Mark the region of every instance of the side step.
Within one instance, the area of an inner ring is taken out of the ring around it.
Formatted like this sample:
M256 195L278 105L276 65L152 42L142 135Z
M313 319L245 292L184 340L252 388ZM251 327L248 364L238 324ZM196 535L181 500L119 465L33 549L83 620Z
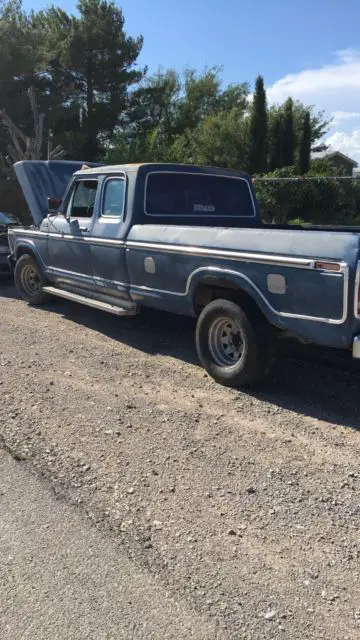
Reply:
M41 289L46 293L67 299L71 301L76 302L101 310L120 316L133 316L137 315L138 309L137 305L129 302L129 306L123 307L114 305L101 301L86 297L76 293L50 286L45 286Z

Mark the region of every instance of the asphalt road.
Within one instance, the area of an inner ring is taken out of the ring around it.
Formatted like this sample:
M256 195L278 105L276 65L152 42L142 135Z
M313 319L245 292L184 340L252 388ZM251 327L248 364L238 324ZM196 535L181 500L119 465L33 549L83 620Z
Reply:
M135 568L115 540L110 539L81 517L77 509L56 498L53 492L31 473L23 462L17 462L7 453L0 450L0 640L115 640L135 638L173 639L186 638L207 639L216 637L214 625L192 611L186 603L173 599L156 579Z

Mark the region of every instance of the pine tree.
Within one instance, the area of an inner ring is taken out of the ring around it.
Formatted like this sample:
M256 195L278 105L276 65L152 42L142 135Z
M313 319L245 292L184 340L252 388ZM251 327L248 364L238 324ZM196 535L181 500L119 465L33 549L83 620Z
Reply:
M306 111L304 116L303 125L301 133L299 149L299 170L301 175L305 174L309 170L310 164L311 142L311 125L310 112Z
M263 78L260 74L256 80L255 90L254 95L250 119L250 167L252 173L264 173L267 169L267 139L268 119L266 93Z
M293 100L289 97L284 104L284 145L283 166L289 166L294 164L295 136L294 129L294 125Z
M272 171L279 168L283 167L283 163L284 149L283 150L284 142L284 135L283 118L281 113L276 113L273 117L269 133L269 170Z

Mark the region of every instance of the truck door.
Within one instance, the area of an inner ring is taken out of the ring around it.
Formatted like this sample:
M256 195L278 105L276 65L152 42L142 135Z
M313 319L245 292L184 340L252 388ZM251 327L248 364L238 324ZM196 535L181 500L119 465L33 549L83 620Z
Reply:
M125 226L124 222L127 181L124 173L105 177L102 183L96 215L93 222L91 243L90 248L95 289L120 299L130 299L128 274L127 273L125 247Z
M94 211L98 190L98 178L80 178L75 180L65 206L64 215L49 216L49 263L50 269L57 281L72 285L80 288L93 289L93 282L90 247L89 240Z

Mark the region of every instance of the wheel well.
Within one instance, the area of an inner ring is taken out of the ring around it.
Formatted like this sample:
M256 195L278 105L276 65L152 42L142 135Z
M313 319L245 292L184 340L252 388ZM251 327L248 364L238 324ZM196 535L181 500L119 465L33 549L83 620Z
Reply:
M195 312L197 316L201 313L202 309L208 304L214 300L220 298L230 300L238 304L246 311L250 314L265 316L250 294L236 285L226 280L217 280L216 282L208 283L203 283L198 286L195 291L193 300Z
M16 252L16 259L19 259L22 255L26 255L27 254L31 256L35 259L36 259L36 257L32 249L28 247L24 246L22 246L18 248Z

